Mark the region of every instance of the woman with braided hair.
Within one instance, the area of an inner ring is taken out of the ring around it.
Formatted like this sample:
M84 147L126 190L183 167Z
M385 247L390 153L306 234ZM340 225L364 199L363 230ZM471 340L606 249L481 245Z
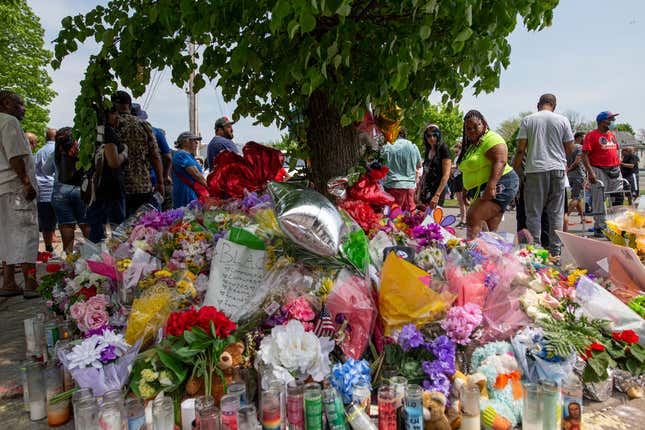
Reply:
M479 111L471 110L464 115L462 150L457 161L457 165L463 176L463 184L472 202L467 214L468 239L473 239L480 233L482 222L486 223L489 231L496 231L502 219L503 213L518 192L519 178L512 168L508 163L508 152L506 144L502 137L490 129L484 117Z

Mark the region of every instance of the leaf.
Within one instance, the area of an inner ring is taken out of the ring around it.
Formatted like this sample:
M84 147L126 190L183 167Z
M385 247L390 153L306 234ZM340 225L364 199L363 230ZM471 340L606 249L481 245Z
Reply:
M630 346L629 353L636 359L641 363L645 361L645 348L638 344L634 344Z
M456 42L464 42L469 39L472 35L473 31L470 27L463 29L457 36L454 40Z
M302 30L302 33L308 33L312 31L316 26L316 20L312 13L307 9L300 16L300 26Z
M429 38L431 34L431 27L427 25L422 25L419 30L419 33L422 40L425 40Z
M165 367L172 371L180 383L185 379L188 373L189 368L182 365L182 362L170 354L164 351L158 350L157 353L161 362L163 363Z
M289 39L293 39L297 30L300 28L300 24L294 19L289 22L287 29L289 35Z
M291 12L291 5L289 1L285 0L278 0L272 10L270 26L271 33L276 33L280 27L283 21Z
M351 1L349 0L344 0L342 4L340 6L336 11L337 14L344 17L349 16L351 12Z

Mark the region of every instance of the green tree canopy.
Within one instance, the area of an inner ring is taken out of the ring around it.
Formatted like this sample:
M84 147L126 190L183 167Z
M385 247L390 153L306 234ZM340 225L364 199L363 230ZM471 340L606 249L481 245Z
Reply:
M627 132L633 136L635 136L635 132L632 126L628 123L617 123L615 127L615 131Z
M463 122L463 114L457 105L439 104L429 104L420 117L415 117L410 119L406 117L403 122L408 132L408 139L416 143L423 150L423 132L429 123L434 123L440 127L442 134L442 139L451 149L462 136Z
M520 18L529 30L539 30L550 24L559 0L258 0L250 2L235 0L113 0L106 7L98 6L87 14L65 18L55 46L55 67L81 43L91 37L99 43L100 51L91 59L76 106L76 128L85 139L93 139L96 120L92 105L116 88L116 77L137 96L143 94L152 69L171 68L173 82L180 87L187 82L191 70L196 69L195 88L199 90L212 80L221 88L226 101L238 100L234 116L250 116L267 125L274 121L283 128L296 112L304 117L307 145L311 151L313 176L320 189L331 176L344 174L359 159L358 134L354 123L360 120L370 105L378 112L397 103L410 119L422 117L430 92L442 93L444 101L460 99L464 87L472 85L476 93L493 90L498 86L501 70L509 65L510 47L507 39ZM203 48L195 65L185 48L189 40Z
M52 53L43 48L44 38L44 32L39 19L32 11L25 0L12 0L0 3L0 15L3 19L0 29L0 89L9 89L18 93L25 99L26 113L25 118L22 123L24 129L35 133L38 137L40 143L44 143L44 135L49 119L49 112L48 107L56 94L50 87L52 81L45 67L52 60Z

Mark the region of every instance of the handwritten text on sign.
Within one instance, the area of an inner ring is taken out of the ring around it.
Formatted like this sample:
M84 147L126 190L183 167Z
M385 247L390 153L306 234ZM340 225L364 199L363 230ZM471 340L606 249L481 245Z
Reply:
M266 251L251 249L221 238L216 245L211 267L208 290L204 301L205 305L215 306L218 310L222 311L235 322L252 311L248 307L260 286L266 273Z

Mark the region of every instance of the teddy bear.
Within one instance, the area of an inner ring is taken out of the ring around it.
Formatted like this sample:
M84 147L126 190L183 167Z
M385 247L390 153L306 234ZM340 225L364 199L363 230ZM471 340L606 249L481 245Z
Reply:
M480 399L481 417L483 425L494 430L509 430L521 423L522 415L522 386L520 381L521 375L518 363L509 342L493 342L475 349L472 358L472 368L485 376L486 381L485 388L488 393L488 398L483 395Z
M231 344L222 352L217 366L222 373L225 381L227 385L233 382L235 368L243 364L244 361L243 354L245 348L243 342L238 341ZM189 396L193 397L200 394L204 394L203 378L198 378L194 376L186 383L186 392ZM218 375L214 375L211 390L211 394L214 399L217 405L224 394L224 381Z
M436 391L423 391L423 403L424 430L452 430L450 423L445 413L447 400L444 394Z
M486 389L486 376L480 373L475 373L470 375L466 375L459 371L456 371L452 378L452 382L449 399L449 405L447 409L447 416L453 430L458 430L461 426L461 397L466 388L472 386L477 386L481 397L488 399L488 393Z

